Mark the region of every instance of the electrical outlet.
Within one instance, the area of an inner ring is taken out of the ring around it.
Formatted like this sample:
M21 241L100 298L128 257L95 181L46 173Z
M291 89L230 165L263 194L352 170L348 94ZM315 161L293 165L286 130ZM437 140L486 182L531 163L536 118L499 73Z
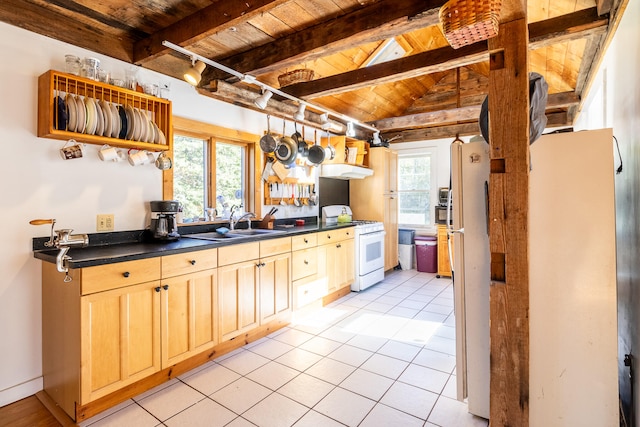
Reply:
M114 214L98 214L97 217L97 231L113 231L114 229Z

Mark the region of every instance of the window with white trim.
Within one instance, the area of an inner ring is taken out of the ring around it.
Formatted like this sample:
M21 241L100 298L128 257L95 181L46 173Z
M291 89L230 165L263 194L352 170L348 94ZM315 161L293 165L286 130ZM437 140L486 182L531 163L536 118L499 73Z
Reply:
M398 206L398 222L400 226L412 228L428 228L434 226L434 208L437 195L436 178L435 149L428 148L424 149L398 150L398 195L399 199Z

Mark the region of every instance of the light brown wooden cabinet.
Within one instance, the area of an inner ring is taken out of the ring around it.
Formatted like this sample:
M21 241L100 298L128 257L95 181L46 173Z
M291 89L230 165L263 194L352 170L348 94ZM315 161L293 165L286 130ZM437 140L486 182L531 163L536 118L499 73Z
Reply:
M374 175L363 179L350 181L350 206L353 212L354 219L373 220L383 222L385 230L385 271L390 270L398 265L398 205L397 182L397 153L387 148L378 147L369 150L369 165L374 171Z
M330 294L347 287L351 285L355 279L355 267L354 262L355 256L354 233L354 228L351 227L318 233L318 271L325 276L327 285L326 294Z
M259 273L260 305L260 323L263 324L280 319L288 319L292 310L292 294L291 289L292 285L291 272L291 238L287 237L277 239L260 241L260 255L258 271Z
M159 371L161 367L160 328L160 281L153 281L87 295L81 297L80 341L81 345L80 403L85 404Z
M291 313L291 238L287 237L220 248L220 264L232 261L236 263L218 267L220 335L221 341L230 340L262 324L287 316Z
M167 256L162 257L161 318L162 368L172 365L201 352L211 348L218 343L217 298L217 249L210 249L201 251Z
M349 292L354 278L354 228L350 227L324 232L272 239L172 255L69 270L72 282L64 283L64 274L57 271L54 263L42 263L43 324L43 366L44 390L74 420L81 421L119 402L120 396L132 396L144 390L145 384L157 385L173 372L206 362L216 351L238 347L230 341L239 335L271 330L288 322L293 309L315 302L326 304ZM293 268L291 259L305 267Z
M448 245L448 234L446 225L439 224L437 227L437 277L443 276L448 277L452 276ZM451 247L451 252L453 255L453 241L451 241L452 249Z

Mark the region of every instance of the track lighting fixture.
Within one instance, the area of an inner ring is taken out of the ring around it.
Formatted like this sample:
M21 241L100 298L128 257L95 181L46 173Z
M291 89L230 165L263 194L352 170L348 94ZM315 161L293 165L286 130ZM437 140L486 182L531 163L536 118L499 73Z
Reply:
M254 101L254 103L257 107L261 109L265 109L267 105L269 100L272 96L273 94L271 91L267 90L263 90L262 94Z
M297 112L293 116L296 121L303 121L305 118L304 111L305 113L306 104L301 103L298 108Z
M373 133L372 142L373 145L380 145L381 143L380 135L380 131L377 131Z
M320 119L321 117L321 129L324 130L329 130L332 126L330 122L329 123L329 118L328 113L324 112L326 113L321 114Z
M297 120L301 121L305 119L304 113L306 105L315 111L320 111L324 113L321 116L321 125L323 130L331 131L335 133L342 133L344 129L343 125L336 122L329 122L329 115L348 122L347 131L347 136L351 137L355 136L355 126L375 132L376 128L365 123L363 123L343 114L329 111L322 107L308 102L280 90L265 83L258 81L255 76L241 73L231 68L188 50L168 41L164 40L162 45L191 58L193 66L185 75L185 80L194 85L198 84L200 80L202 71L208 65L232 75L245 83L261 87L262 93L254 102L257 107L261 109L265 109L270 98L275 94L283 98L299 103L300 106L294 117Z
M205 63L194 58L192 58L192 65L184 74L184 80L194 86L198 85L201 79L201 75L206 67Z
M349 137L355 137L356 135L354 124L353 122L348 122L347 125L346 136Z

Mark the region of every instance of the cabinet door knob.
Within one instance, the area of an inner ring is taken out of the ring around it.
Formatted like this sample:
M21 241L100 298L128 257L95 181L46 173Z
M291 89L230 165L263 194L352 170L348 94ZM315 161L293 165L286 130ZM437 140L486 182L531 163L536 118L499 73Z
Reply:
M339 244L336 244L336 248L341 248L341 244L337 243Z
M308 265L309 263L309 261L305 259L304 262L304 264Z
M304 239L304 243L308 243L308 241L305 237Z
M168 290L169 289L169 285L165 285L167 284L163 285L162 287L164 290Z
M261 267L261 263L256 263L256 267L259 268Z
M194 259L195 260L190 260L190 264L193 265L197 264L196 263L196 260Z
M261 262L261 267L263 267L267 265L263 262L262 264Z
M128 272L124 272L123 275L126 279L127 278L130 276L130 272L126 271Z
M329 239L332 237L329 235L327 235L327 238Z
M160 292L161 288L162 287L158 286L153 289L157 292Z

